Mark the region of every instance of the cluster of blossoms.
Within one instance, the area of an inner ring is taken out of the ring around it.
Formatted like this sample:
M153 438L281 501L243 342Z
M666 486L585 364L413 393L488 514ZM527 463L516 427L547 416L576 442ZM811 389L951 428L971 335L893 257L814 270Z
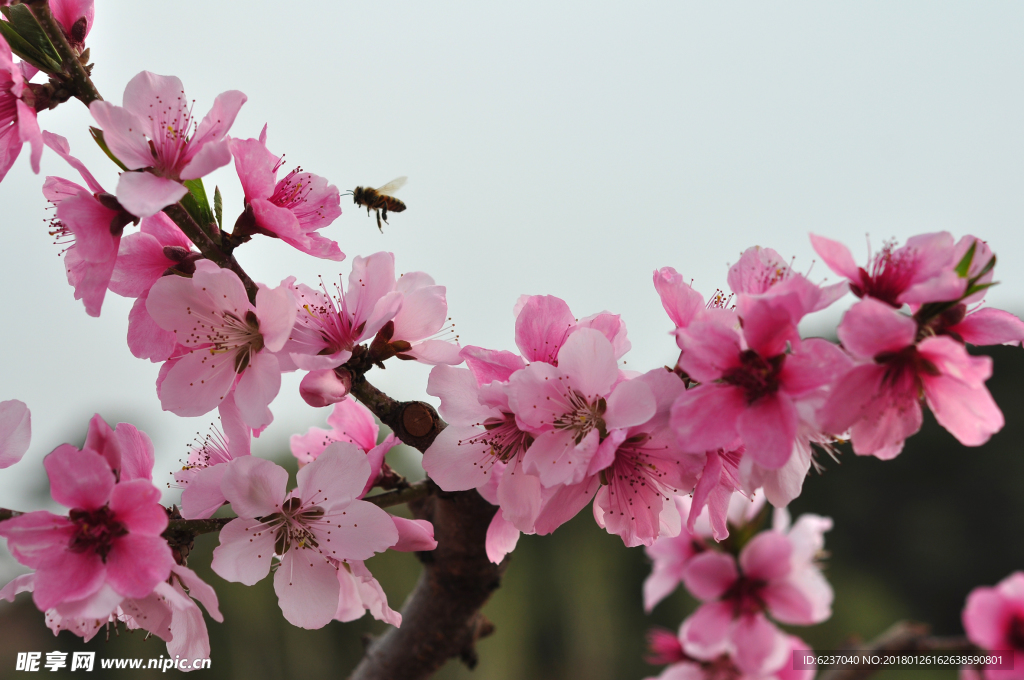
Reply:
M719 680L747 678L810 679L815 671L793 669L793 650L809 650L805 642L778 629L773 620L783 624L807 626L830 618L833 592L817 565L824 548L824 533L833 527L830 519L813 515L802 515L792 524L787 510L775 509L770 530L757 531L766 517L763 495L750 502L736 494L730 503L725 519L739 539L716 544L707 507L699 513L692 530L684 528L677 536L661 538L646 550L653 563L653 572L644 584L645 608L649 611L681 583L702 605L682 623L677 636L661 630L651 631L652 664L670 664L661 675L659 680ZM690 499L685 497L676 500L681 514L691 511Z
M364 561L385 550L428 551L437 547L430 522L390 516L367 493L400 484L384 459L398 438L381 435L371 412L350 397L354 379L394 358L433 365L427 387L448 423L424 453L423 469L444 492L475 490L497 508L486 535L486 556L499 564L524 534L549 534L591 503L595 522L631 547L645 545L655 567L643 590L648 611L681 583L702 603L675 634L652 633L655 662L669 664L661 680L810 678L786 662L806 644L776 626L818 624L831 614L832 591L816 564L832 520L808 514L791 523L786 507L799 493L817 452L849 439L856 454L891 459L922 425L922 403L963 445L979 446L1002 427L1004 418L985 387L993 362L968 354L966 346L1024 342L1024 321L982 304L996 260L985 241L941 232L913 237L902 248L890 243L860 268L844 245L815 235L811 243L828 266L847 281L824 287L797 273L772 249L750 248L727 273L730 292L703 298L670 266L652 275L679 352L675 364L639 374L619 364L631 347L621 316L604 311L579 320L557 296L523 296L514 307L516 352L458 345L447 315L446 289L423 271L397 275L391 252L353 258L348 280L312 287L290 276L274 287L252 282L232 254L255 236L275 238L314 257L338 263L346 256L322 231L341 215L340 192L324 178L297 168L280 176L284 159L268 150L266 126L255 139L228 136L246 95L227 90L199 121L178 78L141 72L126 85L121 107L93 96L88 103L97 142L121 170L112 193L73 155L67 139L39 128L36 114L73 95L45 51L18 63L0 38L0 180L28 142L34 171L46 146L78 172L85 186L61 177L46 177L42 192L54 209L50 232L62 246L67 279L89 315L99 316L107 291L133 299L126 342L134 356L161 364L156 389L163 409L181 416L202 416L218 409L222 430L195 445L174 481L183 488L180 511L163 507L152 479L155 455L149 437L132 426L92 418L83 448L62 444L44 459L53 498L69 512L10 513L0 529L13 556L31 570L0 590L7 601L28 590L52 631L69 630L87 640L108 624L144 629L166 641L169 654L203 659L210 651L203 613L222 621L214 590L189 569L171 523L205 520L230 505L211 564L216 575L251 586L274 571L274 588L285 619L307 629L370 615L398 627L402 621ZM252 442L269 424L284 372L303 371L298 394L310 407L332 407L327 424L290 440L300 468L291 491L286 469L252 454ZM1024 669L1024 575L1015 574L995 588L972 592L963 619L970 638L984 649L1012 649ZM50 0L47 7L80 68L88 61L84 43L94 20L91 0ZM19 461L30 445L30 415L24 403L0 402L0 469ZM234 163L245 205L230 231L225 230L218 188L212 210L201 178ZM858 298L838 326L839 343L800 336L799 323L849 293ZM2 3L4 37L34 18L27 6ZM759 531L765 500L776 506L771 529ZM46 86L29 82L39 71L58 77Z
M916 237L900 248L888 245L871 259L870 270L856 267L844 246L817 236L812 242L828 264L851 281L822 287L795 273L773 249L749 248L729 271L730 296L718 292L707 302L671 267L654 272L654 285L673 324L680 355L675 366L638 375L620 369L617 362L630 347L621 318L606 312L578 321L562 300L548 296L523 297L516 307L515 341L522 355L470 346L461 349L467 368L437 366L431 374L427 392L441 399L441 413L451 424L424 455L424 469L445 490L477 489L500 508L488 535L488 553L496 562L514 546L520 532L548 534L594 499L595 520L630 546L650 545L659 537L679 534L682 519L672 498L686 494L694 498L685 523L690 532L699 513L707 506L714 539L727 538L726 509L735 493L750 498L760 489L773 505L783 508L798 495L813 461L815 445L829 452L834 442L851 438L855 453L892 459L921 424L923 400L961 444L979 446L1003 426L1002 416L983 383L991 374L991 359L968 355L964 344L1019 344L1024 338L1024 323L1010 313L980 306L986 288L990 286L995 258L983 240L940 233ZM844 316L838 330L840 343L799 336L798 325L806 315L823 309L850 291L861 298Z

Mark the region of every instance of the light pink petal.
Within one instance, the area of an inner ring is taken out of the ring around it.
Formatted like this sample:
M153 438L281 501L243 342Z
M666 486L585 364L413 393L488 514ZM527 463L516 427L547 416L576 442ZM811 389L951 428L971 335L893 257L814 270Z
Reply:
M741 348L739 335L732 325L716 316L706 320L699 318L683 329L678 330L676 334L677 343L682 352L679 362L680 367L696 380L706 382L718 379L727 370L738 365Z
M171 366L158 389L162 408L181 416L197 416L205 414L217 407L232 388L236 377L233 355L229 353L214 354L205 348L191 351ZM148 304L147 308L152 315L152 306Z
M222 167L228 165L231 161L231 154L227 139L222 139L217 141L203 144L198 151L181 171L179 176L183 180L189 180L201 178Z
M462 363L461 347L456 343L440 340L427 339L414 344L410 350L402 353L402 355L411 357L422 363L429 365L456 365Z
M296 626L309 629L321 628L333 619L339 602L340 587L336 568L315 550L292 548L282 558L274 578L274 587L284 618Z
M163 246L177 246L187 250L192 248L192 243L175 223L165 213L157 213L156 215L142 219L140 226L140 232L153 236Z
M74 24L81 19L85 19L85 28L82 40L89 35L94 19L94 0L50 0L50 7L55 19L59 22L67 35L71 36Z
M750 298L741 294L738 304L743 327L743 334L749 347L763 357L772 357L786 352L787 346L799 344L799 334L797 324L804 310L799 301L799 295L791 295Z
M260 140L254 139L231 139L228 144L234 159L235 168L241 183L246 201L250 202L254 199L260 198L265 199L270 197L274 192L276 181L276 174L274 169L279 157L274 156Z
M31 437L31 416L28 408L23 402L16 400L0 401L0 468L6 468L21 460L28 449Z
M177 343L175 334L158 326L147 310L147 302L148 290L135 301L129 314L129 320L127 342L130 350L136 358L148 359L153 362L165 361L174 353Z
M467 366L473 373L479 385L484 385L494 381L507 382L513 373L524 368L526 364L521 357L511 352L499 350L489 350L484 348L472 346L464 346L460 353Z
M31 568L36 568L64 550L77 530L67 517L58 516L46 511L35 511L18 516L0 523L0 535L8 539L7 546L12 555L21 563Z
M762 466L768 469L777 469L786 464L793 450L798 422L797 411L789 397L779 392L762 397L751 404L738 418L737 429L746 447L746 453Z
M43 565L37 570L33 595L33 599L40 611L45 611L61 603L84 599L98 591L103 585L107 575L104 563L95 552L76 553L66 550Z
M630 380L619 383L607 399L607 409L604 416L604 420L607 428L626 428L645 423L653 417L657 409L656 401L650 387L644 382L637 380Z
M982 387L984 383L992 374L992 358L983 356L975 357L968 354L964 346L948 337L940 336L927 338L918 344L918 349L923 357L930 361L938 370L940 374L974 387ZM926 373L921 378L926 379L931 376Z
M120 235L111 232L111 220L118 214L105 207L92 195L83 191L76 195L65 199L57 206L56 216L75 234L75 247L83 259L91 263L105 262L117 257Z
M336 404L327 419L327 423L339 434L343 434L354 443L365 451L369 451L376 446L379 432L378 426L372 414L367 407L354 399L346 399Z
M938 422L966 446L979 446L988 441L991 435L1001 430L1005 423L1003 414L985 386L974 387L959 380L945 375L935 376L924 375L922 379L926 400Z
M770 584L764 591L762 595L766 605L773 618L782 623L796 625L810 625L819 623L831 617L831 606L834 596L831 586L817 567L809 566L792 574L789 580Z
M167 528L168 518L166 511L160 504L160 492L147 478L119 482L111 492L109 506L118 520L133 534L145 534L158 536Z
M339 580L342 584L343 592L355 585L354 594L343 593L339 603L337 617L341 620L352 620L361 616L364 610L369 612L376 619L397 627L401 625L402 617L388 606L386 595L380 585L361 561L349 561L347 565L351 573L342 566L338 571ZM354 596L358 604L359 614L350 614L348 618L343 618L341 613L344 609L352 613L352 609L346 606L345 598ZM346 581L352 585L346 586Z
M551 496L545 499L544 506L535 524L535 530L538 535L550 534L560 526L571 519L590 502L601 485L598 476L591 476L579 483L559 487Z
M167 644L168 655L190 659L194 663L201 659L210 659L210 645L207 628L202 613L195 604L188 600L188 605L179 610L174 611L170 624L171 639ZM183 667L178 668L184 673L195 669L190 665L187 669Z
M234 121L242 105L247 101L247 97L241 91L232 90L221 93L217 96L211 109L199 124L190 143L201 145L204 149L211 143L224 138ZM230 155L225 163L230 162ZM191 176L198 177L205 173ZM185 177L183 172L183 178L188 179L191 177Z
M115 614L117 608L124 598L113 589L108 583L104 583L97 591L81 599L62 602L46 612L48 620L53 614L63 622L65 627L88 641L98 629L97 623L102 624L108 621L111 614ZM59 629L55 629L51 626L56 635Z
M378 445L366 452L366 456L367 460L370 465L371 472L363 489L359 496L361 498L365 496L376 483L379 476L380 476L386 454L393 448L400 443L397 437L393 433L389 435Z
M198 576L195 572L188 568L180 565L175 565L172 569L173 574L178 577L184 587L188 589L190 597L198 601L202 604L213 619L219 622L223 622L223 617L219 609L219 605L215 590Z
M155 461L155 453L153 445L148 435L127 423L119 423L114 430L114 436L121 451L119 477L121 482L139 479L152 480L152 472Z
M717 599L731 587L739 577L734 558L729 555L712 550L696 556L689 560L682 572L682 581L690 592L699 600L706 601Z
M365 258L361 257L354 258L345 296L349 311L353 314L353 325L365 323L366 327L360 338L365 338L376 333L384 323L396 314L402 303L402 294L396 292L392 294L395 282L394 255L388 252L379 252Z
M676 327L686 327L694 318L699 310L704 308L704 302L703 297L684 281L682 276L674 269L670 267L665 267L654 272L654 285L661 299L663 307Z
M774 581L785 577L791 570L790 558L792 553L792 546L788 538L783 534L773 531L765 531L756 535L744 548L740 555L739 562L745 576L754 579L766 582Z
M249 365L239 379L235 392L235 401L244 422L256 430L267 425L272 421L272 416L267 408L280 391L281 381L281 371L277 357L268 352L264 351L251 356Z
M313 370L303 377L299 387L300 395L308 405L318 408L341 402L348 396L351 385L341 380L332 368L327 369Z
M541 434L532 444L523 457L523 465L527 473L539 476L542 486L552 486L563 484L577 484L584 480L592 457L596 454L599 446L599 434L596 429L590 431L579 444L575 443L572 432L564 430L555 430Z
M968 596L962 615L964 630L971 641L985 649L995 649L1006 642L1006 622L1012 618L1014 606L994 588L986 587L974 588Z
M181 500L181 515L186 519L203 519L211 517L226 501L221 486L222 480L228 466L224 463L206 468L197 470L183 490Z
M126 172L120 176L116 192L118 200L125 210L134 215L142 218L153 216L164 208L178 202L188 193L188 188L176 181L145 172Z
M75 298L83 301L87 314L96 317L100 315L102 305L115 261L114 257L104 262L93 263L85 261L80 255L76 246L72 246L65 254L65 265L69 282L75 287Z
M837 331L845 349L857 357L870 358L885 352L894 352L913 344L917 330L917 324L909 317L901 314L886 303L870 298L865 298L857 303L845 313Z
M107 581L116 591L126 597L141 598L149 594L157 584L168 579L174 560L166 540L159 536L142 535L135 533L130 533L114 541L110 553L106 556Z
M57 153L74 168L78 171L93 193L97 193L105 191L91 173L80 160L70 154L70 147L65 137L46 131L42 131L42 139L45 144ZM53 201L48 195L47 199Z
M440 414L449 424L462 426L481 423L487 419L498 415L494 410L480 403L478 398L479 384L471 370L446 366L436 366L431 371L428 379L427 394L441 398Z
M497 497L504 517L522 531L531 531L541 509L541 483L537 477L527 474L521 465L509 465L502 476L497 488Z
M423 551L434 550L437 546L437 542L434 538L434 529L432 524L425 520L411 520L395 516L390 517L395 524L399 536L398 541L391 549L404 552Z
M783 633L765 618L763 614L759 614L741 616L732 634L732 641L735 647L734 658L738 667L747 674L760 674L771 668L777 668L785 659L788 649L787 638Z
M780 380L786 393L795 397L832 383L852 368L853 364L849 356L833 343L820 338L810 338L801 342L799 349L786 357L780 376Z
M364 452L354 444L339 441L331 444L318 456L316 460L300 469L297 474L297 488L295 493L305 503L314 503L326 510L335 507L345 507L361 494L370 474L370 465Z
M757 294L765 293L771 288L783 281L789 272L789 266L775 249L753 246L744 251L737 263L730 267L727 277L728 286L734 293Z
M703 604L682 623L679 636L685 652L695 658L710 660L727 651L729 644L729 634L733 619L733 603L716 601Z
M92 116L104 133L104 140L111 151L131 171L152 166L156 163L145 134L147 127L137 116L123 108L104 101L94 101L89 107Z
M572 333L562 346L558 354L559 368L567 378L570 385L589 399L607 395L611 390L618 377L618 370L612 346L605 336L598 331L590 329L579 329Z
M1008 312L993 308L983 308L967 315L959 324L949 327L948 331L959 335L965 342L978 346L999 344L1018 345L1024 340L1024 322L1016 316Z
M441 329L447 317L447 306L444 286L427 286L405 293L401 308L393 319L395 326L393 339L414 342L428 337Z
M279 351L284 345L295 322L296 314L296 304L291 292L287 287L283 285L273 289L261 285L256 297L256 313L259 320L260 333L263 337L266 348L272 352Z
M600 331L612 344L614 356L618 360L630 350L631 344L627 337L626 327L620 315L602 312L582 319L578 322L572 332L582 328L589 328Z
M88 449L81 451L69 443L58 447L44 458L43 463L49 477L51 494L55 501L69 508L80 508L88 510L98 509L106 504L115 483L114 475L108 463L102 456Z
M848 248L837 241L811 234L810 239L814 249L832 271L858 284L861 279L860 269L856 264Z
M576 321L567 304L562 300L553 296L530 296L520 310L516 320L516 344L525 359L532 362L539 361L553 364L563 342Z
M695 453L723 448L730 448L738 436L737 421L746 408L746 400L741 390L731 386L702 385L695 388L691 388L678 397L671 411L671 426L675 431L680 445L684 451Z
M324 516L331 521L329 538L322 524L314 525L312 529L320 542L320 549L325 555L338 560L364 560L395 545L399 538L398 532L389 514L371 503L360 500L354 500L349 505L342 507L337 506Z
M500 508L493 517L486 533L485 549L489 560L495 564L500 564L507 554L514 550L519 539L520 531L510 522L505 519Z
M962 297L966 287L965 282L956 272L951 270L942 272L931 278L911 286L899 296L899 302L914 305L937 301L951 301L958 300Z
M14 602L17 595L23 592L32 592L34 588L35 573L28 573L17 576L5 585L0 591L0 598L9 602Z
M214 549L211 567L213 571L226 580L242 583L251 586L258 582L269 573L272 558L274 553L275 535L274 531L267 530L264 523L251 519L235 519L227 524L221 531L219 535L220 544Z
M190 102L186 99L181 80L174 76L162 76L146 71L142 71L131 79L126 86L123 97L124 108L139 118L148 122L147 131L161 123L153 114L154 107L161 106L166 110L159 113L170 113L162 119L177 119L177 113L187 111Z
M137 298L145 293L164 273L168 269L177 263L164 255L164 246L152 235L140 232L128 235L120 240L116 263L109 286L111 291L121 296Z
M222 479L221 487L226 499L232 504L232 508L239 517L262 517L278 511L285 499L288 474L286 470L268 460L251 456L244 456L230 462Z
M210 261L204 259L196 262L196 271L192 278L193 296L198 303L202 304L205 297L205 303L209 308L221 311L229 311L239 319L243 319L248 311L255 311L249 300L244 286L236 273L226 268L222 268Z
M478 487L486 484L492 473L494 461L490 445L479 439L483 431L478 427L450 425L441 432L423 455L422 464L429 477L445 491L460 491Z

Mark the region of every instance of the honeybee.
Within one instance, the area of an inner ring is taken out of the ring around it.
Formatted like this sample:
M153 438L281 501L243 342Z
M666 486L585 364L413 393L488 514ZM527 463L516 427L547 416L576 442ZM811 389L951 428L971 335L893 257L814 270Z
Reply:
M402 187L407 179L404 175L376 189L365 187L356 187L353 192L354 204L367 207L367 215L372 210L376 211L378 227L382 233L382 221L387 224L387 214L389 210L396 213L406 210L406 205L402 201L391 195Z

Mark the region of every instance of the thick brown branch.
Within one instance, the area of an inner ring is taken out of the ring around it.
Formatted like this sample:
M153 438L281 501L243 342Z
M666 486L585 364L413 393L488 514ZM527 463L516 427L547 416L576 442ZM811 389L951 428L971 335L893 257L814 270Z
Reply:
M176 203L167 207L163 210L198 248L204 257L214 262L223 268L229 269L239 276L247 292L250 301L254 303L258 287L242 268L233 256L224 252L192 217L180 203Z
M896 623L868 644L855 646L848 650L852 654L875 656L882 656L900 653L927 652L966 653L978 652L978 648L963 637L934 637L929 635L929 627L925 624L903 621ZM819 680L861 680L890 667L882 665L864 665L850 668L830 668L819 676Z
M472 667L476 661L475 641L493 632L493 627L479 612L499 584L507 561L498 566L490 562L485 552L486 532L496 510L474 490L450 493L439 492L409 505L415 516L432 522L438 546L434 551L421 554L424 569L416 586L403 607L401 628L392 629L369 646L363 659L351 676L351 680L415 680L429 677L451 658L459 658ZM362 373L353 370L351 393L362 402L406 444L424 452L446 425L431 406L422 402L397 402L368 383Z

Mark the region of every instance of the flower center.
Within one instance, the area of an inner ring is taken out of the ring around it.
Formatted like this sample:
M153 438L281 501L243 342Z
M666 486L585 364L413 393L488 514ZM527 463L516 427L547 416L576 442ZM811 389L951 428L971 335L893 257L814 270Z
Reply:
M592 431L596 429L602 438L607 436L605 424L602 417L607 407L606 399L601 398L591 405L584 396L574 390L570 390L567 396L570 405L570 409L553 420L554 429L567 430L573 433L574 440L577 445Z
M282 511L264 518L265 523L272 525L278 525L275 536L275 553L280 556L293 547L300 549L306 548L319 549L319 544L313 533L309 528L310 524L322 518L325 513L322 507L316 506L302 507L302 499L292 497L283 504Z
M898 250L894 250L895 243L886 243L881 251L872 258L870 274L864 268L860 268L861 284L851 283L851 291L859 297L869 296L882 301L898 309L903 305L897 299L910 286L917 254L915 250L906 248Z
M488 418L483 424L485 432L473 438L476 441L490 447L490 455L503 462L507 462L521 452L526 450L533 441L532 437L518 428L513 414L503 413L501 417Z
M121 522L117 521L114 514L107 505L96 510L72 509L69 513L69 518L75 525L75 533L72 537L69 544L69 550L76 553L95 552L105 561L115 539L128 533L127 529Z
M778 391L780 383L779 377L786 357L785 353L766 360L753 350L746 350L740 354L740 365L729 369L722 374L722 382L740 387L746 394L748 403L752 403L762 397Z
M1009 626L1007 640L1014 649L1020 650L1024 650L1024 616L1018 614L1014 617Z

